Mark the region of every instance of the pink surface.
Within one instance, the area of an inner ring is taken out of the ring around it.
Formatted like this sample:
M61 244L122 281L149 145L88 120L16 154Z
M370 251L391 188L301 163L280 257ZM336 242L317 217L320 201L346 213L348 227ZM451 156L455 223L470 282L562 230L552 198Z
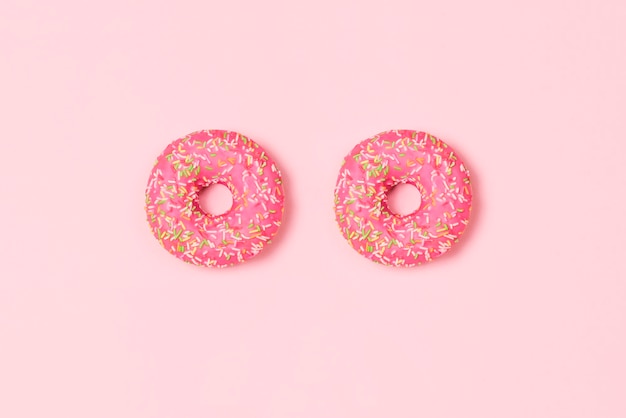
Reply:
M6 0L0 3L0 113L2 117L0 283L0 417L260 417L623 418L626 414L626 211L624 157L626 150L626 5L621 1L426 1L350 2L231 1L213 2L108 1L104 2ZM220 270L195 267L168 255L154 238L145 220L144 190L154 159L170 141L188 132L211 128L242 131L262 144L284 173L286 199L284 222L273 244L247 264ZM448 141L470 164L474 196L471 225L456 248L439 261L411 269L392 269L369 262L345 244L334 219L333 191L342 159L355 144L374 133L396 128L423 130Z

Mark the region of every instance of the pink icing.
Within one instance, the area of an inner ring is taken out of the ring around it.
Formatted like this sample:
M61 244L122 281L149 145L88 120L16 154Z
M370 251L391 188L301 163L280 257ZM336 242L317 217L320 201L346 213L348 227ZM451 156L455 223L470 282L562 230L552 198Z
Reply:
M284 198L281 175L275 164L263 149L252 140L238 133L220 130L194 132L171 143L158 158L149 178L146 194L146 209L148 221L155 236L166 250L184 261L197 265L220 267L231 266L245 261L256 255L269 243L281 224ZM221 183L229 188L233 196L233 206L227 213L215 216L204 213L199 205L198 193L212 183Z
M403 266L412 266L430 261L444 254L456 243L468 224L471 208L472 195L469 172L452 148L439 139L426 133L407 130L394 130L379 134L358 144L345 159L338 178L335 193L335 206L336 218L343 235L354 249L369 259L386 265ZM409 183L415 185L420 192L422 201L420 208L409 215L399 216L390 211L387 204L387 193L398 183Z

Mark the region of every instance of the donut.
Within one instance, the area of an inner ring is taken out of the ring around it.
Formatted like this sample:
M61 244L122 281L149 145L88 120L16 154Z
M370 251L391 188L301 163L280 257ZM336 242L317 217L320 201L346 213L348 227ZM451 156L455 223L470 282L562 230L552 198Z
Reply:
M192 133L169 144L157 159L149 178L145 195L147 220L155 237L167 251L184 261L195 265L213 267L226 267L241 263L260 253L270 242L281 224L284 206L284 195L281 175L275 163L259 145L248 137L235 132L220 130L203 130ZM216 216L204 212L200 207L198 195L201 190L216 182L228 187L233 197L232 207L224 214Z
M454 150L441 140L430 134L409 130L393 130L381 133L358 144L345 158L337 180L335 191L335 210L336 220L343 235L353 248L368 259L386 265L410 267L428 262L446 253L459 239L468 225L471 210L472 194L469 171ZM394 214L388 207L388 192L400 183L412 184L420 191L422 204L416 211L404 216Z

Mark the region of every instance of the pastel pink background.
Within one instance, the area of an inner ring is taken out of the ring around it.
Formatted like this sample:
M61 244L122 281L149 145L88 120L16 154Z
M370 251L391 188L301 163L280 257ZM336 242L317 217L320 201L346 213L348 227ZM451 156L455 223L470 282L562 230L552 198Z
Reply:
M626 151L626 4L621 0L441 1L170 1L53 1L3 0L0 5L0 179L2 234L0 248L0 417L261 417L622 418L626 416L626 179L623 156ZM273 247L248 264L221 271L192 267L167 254L152 236L144 218L143 193L154 158L174 138L202 128L233 129L251 136L268 150L284 171L288 201L285 223ZM357 141L391 128L423 129L446 140L462 154L473 172L476 210L466 237L454 252L430 265L407 270L375 266L347 246L334 223L332 191L341 160Z

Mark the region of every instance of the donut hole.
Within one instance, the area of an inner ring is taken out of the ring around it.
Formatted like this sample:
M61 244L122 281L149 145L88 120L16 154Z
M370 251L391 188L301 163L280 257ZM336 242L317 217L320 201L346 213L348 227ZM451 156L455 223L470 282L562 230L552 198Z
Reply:
M229 188L225 185L217 183L218 184L211 184L200 191L198 196L200 208L208 215L217 216L222 215L229 211L233 204L233 195Z
M387 194L387 204L390 211L394 214L400 216L405 216L415 212L421 207L421 194L415 185L407 183L400 183L393 187Z

